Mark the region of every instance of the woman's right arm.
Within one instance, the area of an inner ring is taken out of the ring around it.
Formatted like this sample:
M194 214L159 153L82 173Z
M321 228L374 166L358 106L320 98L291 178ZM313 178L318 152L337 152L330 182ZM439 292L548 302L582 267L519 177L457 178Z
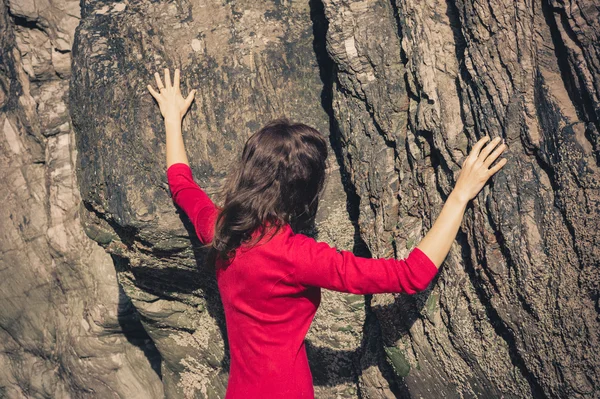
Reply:
M482 146L490 138L486 136L477 142L464 162L455 187L443 207L433 226L417 246L409 254L406 259L376 259L357 257L352 252L340 250L301 234L295 234L292 249L294 255L295 279L298 284L306 286L317 286L332 290L360 294L393 293L405 293L412 294L425 290L438 271L439 267L447 255L461 223L467 203L476 196L488 179L507 162L503 159L491 168L487 169L506 148L504 144L492 151L501 140L495 139L482 150Z
M496 144L500 143L500 137L495 138L481 151L482 146L490 138L486 136L476 143L468 157L464 161L456 185L446 201L434 224L417 246L422 251L432 260L438 269L446 257L456 236L465 212L468 202L476 196L490 177L506 164L506 158L501 159L494 167L488 168L507 147L504 143L496 148Z
M358 257L350 251L340 250L302 234L294 234L291 248L294 258L294 278L297 284L304 286L316 286L336 291L363 295L368 294L391 293L405 293L412 294L425 290L438 271L436 267L424 253L415 247L405 259L383 258L378 259Z

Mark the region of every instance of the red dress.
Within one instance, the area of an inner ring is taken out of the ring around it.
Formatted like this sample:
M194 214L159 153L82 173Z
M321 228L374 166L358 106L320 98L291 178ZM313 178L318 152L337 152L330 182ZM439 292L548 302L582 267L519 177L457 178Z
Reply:
M301 234L296 234L287 226L269 241L265 238L255 248L239 247L233 262L227 268L217 267L216 276L225 314L230 354L230 372L225 399L314 398L313 384L306 353L304 339L320 303L321 288L357 294L392 293L403 293L413 294L426 288L438 271L437 266L416 246L404 260L359 258L351 252L340 250ZM166 172L173 200L189 217L202 243L212 240L214 224L218 210L208 196L193 180L191 169L186 164L178 163L170 166Z

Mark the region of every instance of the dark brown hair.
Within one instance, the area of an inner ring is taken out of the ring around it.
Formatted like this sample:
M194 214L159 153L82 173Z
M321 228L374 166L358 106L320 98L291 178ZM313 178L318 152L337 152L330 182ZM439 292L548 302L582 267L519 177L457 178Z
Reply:
M314 221L319 199L324 189L327 154L326 138L317 130L303 123L292 123L286 118L279 118L271 121L249 137L245 144L240 161L235 170L228 175L223 191L224 202L216 221L213 240L209 245L209 263L215 265L218 258L230 263L237 248L244 244L255 245L268 233L266 225L272 226L271 238L287 223L295 232L307 227ZM255 241L249 242L257 228L261 229Z

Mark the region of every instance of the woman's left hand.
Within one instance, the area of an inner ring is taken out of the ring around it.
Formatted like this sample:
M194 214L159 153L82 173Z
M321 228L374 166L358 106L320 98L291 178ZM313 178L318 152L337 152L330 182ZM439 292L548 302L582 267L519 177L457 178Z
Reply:
M159 73L155 72L155 77L159 92L156 92L149 84L147 87L151 94L157 101L159 105L161 113L165 120L170 119L177 118L181 121L192 102L196 91L195 89L191 90L186 99L184 99L180 91L180 74L179 69L175 69L173 85L171 84L169 68L165 68L164 75L165 84L162 83Z

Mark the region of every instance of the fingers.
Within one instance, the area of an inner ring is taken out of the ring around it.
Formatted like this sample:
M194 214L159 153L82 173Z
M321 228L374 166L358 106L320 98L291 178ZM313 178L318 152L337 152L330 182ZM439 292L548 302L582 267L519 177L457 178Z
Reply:
M489 176L491 176L494 174L507 163L507 159L505 158L503 158L493 167L489 169L488 174L489 172Z
M501 137L496 137L489 143L483 149L478 157L482 162L483 163L486 159L488 156L501 140Z
M165 81L165 87L168 88L172 87L170 75L170 72L168 68L166 68L164 69Z
M485 160L483 164L486 168L490 166L498 157L507 147L507 145L505 144L501 144L500 146L496 147L496 148Z
M160 89L165 87L162 82L159 73L158 75L158 71L157 73L156 71L154 75L156 80L157 86L160 92Z
M468 159L473 160L477 159L478 156L482 146L483 146L485 142L489 140L489 136L486 135L477 142L473 147L466 160Z
M151 86L152 85L147 85L147 87L153 97L158 100L158 97L161 95L155 91Z
M189 106L193 100L195 95L196 89L194 89L191 91L190 92L185 100L185 103L186 107L190 107Z
M174 72L173 83L171 80L169 69L165 67L164 72L165 85L164 85L158 72L154 73L155 78L158 88L158 92L153 89L151 85L147 85L148 89L152 95L157 101L161 99L170 98L171 95L174 95L180 98L181 94L179 87L180 83L180 71L177 67ZM192 90L184 101L186 109L189 107L195 96L196 90ZM173 90L165 90L161 92L161 89L175 89ZM178 102L181 100L175 100Z
M176 90L179 90L180 82L180 71L179 69L175 69L174 75L173 86Z

